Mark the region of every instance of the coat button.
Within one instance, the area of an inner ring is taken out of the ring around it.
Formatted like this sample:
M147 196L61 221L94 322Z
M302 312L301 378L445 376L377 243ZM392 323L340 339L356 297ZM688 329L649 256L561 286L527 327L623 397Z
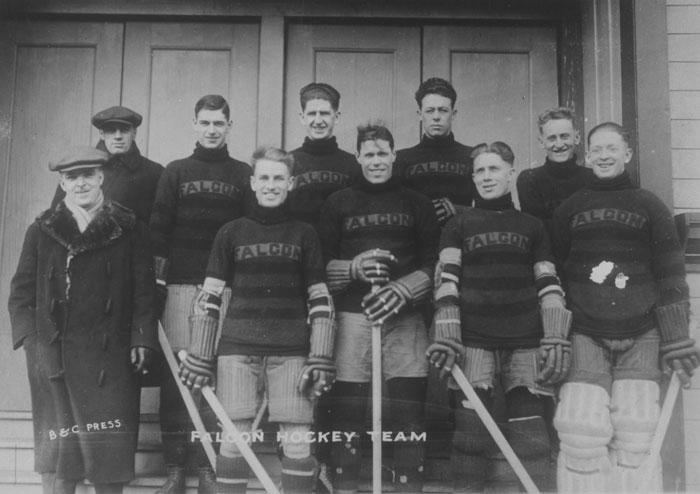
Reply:
M107 334L103 334L102 339L102 343L101 347L103 351L106 351L108 348L108 336Z
M106 302L105 307L104 313L106 314L110 314L111 313L112 305L112 298L108 298Z
M99 387L102 387L104 382L105 376L105 371L106 370L102 369L99 374L97 383Z
M51 376L49 376L49 379L53 381L59 381L64 380L65 371L64 369L60 369L57 373Z

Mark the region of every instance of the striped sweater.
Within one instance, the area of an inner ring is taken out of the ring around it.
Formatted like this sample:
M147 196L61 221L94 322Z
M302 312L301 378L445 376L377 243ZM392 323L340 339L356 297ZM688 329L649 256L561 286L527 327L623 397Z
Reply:
M398 177L402 185L426 195L431 199L446 197L455 205L466 206L471 206L476 193L472 177L472 161L470 157L473 148L455 141L453 133L448 136L431 138L424 135L420 143L413 147L400 150L397 153L394 175Z
M672 216L664 204L653 193L633 186L626 172L610 180L594 179L588 187L579 191L561 205L554 213L552 231L555 254L561 266L570 308L573 313L572 330L588 335L616 339L635 337L653 328L655 324L653 313L655 307L688 300L688 287L685 281L685 269L683 256Z
M320 217L320 211L324 202L330 194L348 186L355 182L361 174L360 167L354 155L339 149L335 137L326 140L316 141L312 140L307 137L302 146L291 152L295 159L294 176L294 187L289 196L289 200L292 216L297 219L311 224L317 228Z
M352 187L336 192L329 197L324 206L319 231L326 263L331 260L350 260L362 252L377 248L389 250L398 260L391 272L391 280L396 279L419 270L425 272L431 279L437 258L439 227L431 202L423 195L400 186L395 179L382 184L370 184L363 177ZM368 284L354 280L346 289L334 296L336 311L362 313L361 300L371 289Z
M308 286L326 282L318 236L312 226L290 218L284 208L265 208L255 205L249 215L226 224L219 231L214 242L205 276L231 282L231 299L223 324L222 335L218 350L218 355L291 355L306 356L309 352L310 331L307 325Z
M462 342L468 346L490 349L532 348L538 346L543 335L538 302L538 292L547 290L550 285L558 285L558 280L554 274L535 280L534 265L539 262L553 262L548 236L541 220L513 208L510 193L497 200L487 201L477 198L476 207L455 216L443 228L440 245L441 268L438 272L441 281L454 281L459 291L458 300L449 300L453 297L439 298L435 304L456 304L460 307Z
M198 145L190 157L170 163L163 172L159 181L150 224L153 254L170 260L170 267L166 283L171 284L196 284L202 282L212 243L217 232L222 225L245 214L246 206L252 199L250 185L251 167L230 157L226 146L216 150L207 150Z

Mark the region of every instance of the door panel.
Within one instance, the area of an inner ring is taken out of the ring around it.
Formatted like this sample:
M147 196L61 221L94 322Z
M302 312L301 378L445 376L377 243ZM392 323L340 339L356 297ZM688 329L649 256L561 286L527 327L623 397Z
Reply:
M233 126L228 141L230 155L248 163L256 144L256 133L259 25L251 23L221 24L159 23L133 22L127 24L124 62L123 103L144 115L144 122L137 136L137 144L148 157L164 165L173 160L188 156L194 148L196 137L192 128L195 102L204 94L221 94L229 101Z
M25 231L36 215L49 206L57 183L57 175L48 171L48 160L57 158L62 150L73 145L90 145L97 140L97 132L89 122L95 111L118 102L121 73L121 53L123 30L120 24L69 22L28 22L24 23L8 23L0 28L0 66L5 68L0 74L0 109L3 131L0 135L0 188L3 192L0 238L0 300L8 300L10 280L15 271ZM0 310L0 360L4 363L0 370L0 382L18 383L7 388L0 398L0 410L26 410L30 407L22 352L12 352L11 335L5 302Z
M543 162L543 153L539 146L536 119L540 113L558 103L556 29L543 27L476 27L426 26L424 32L423 52L424 78L437 76L451 80L458 93L457 107L458 113L454 122L454 132L458 140L471 145L499 140L507 143L514 149L517 171Z
M300 111L299 90L311 81L326 82L337 88L341 95L340 109L342 116L335 130L340 147L351 152L355 150L356 126L371 120L382 120L393 133L397 148L408 146L414 142L418 133L418 122L413 101L413 93L420 77L420 29L415 27L292 24L288 27L285 92L284 145L290 149L298 148L306 134L297 117Z

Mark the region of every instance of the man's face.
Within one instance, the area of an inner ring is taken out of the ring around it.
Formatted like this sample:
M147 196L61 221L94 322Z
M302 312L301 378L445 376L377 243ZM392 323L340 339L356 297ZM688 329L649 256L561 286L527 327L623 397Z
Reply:
M334 127L340 116L340 112L334 110L330 102L323 99L314 99L307 102L304 110L299 114L301 123L305 127L308 137L312 140L322 140L330 138L333 134Z
M223 147L226 143L227 135L231 127L231 121L228 121L222 110L215 110L201 109L194 120L194 129L198 136L198 141L201 146L206 149L218 149Z
M255 193L258 204L263 207L271 208L279 206L285 201L293 185L293 181L288 168L284 163L267 159L262 159L256 162L253 176L251 178L251 188Z
M488 200L496 199L506 194L510 191L510 186L515 172L513 166L502 159L498 154L492 153L481 153L474 160L474 164L473 179L479 193L482 198Z
M631 160L632 155L632 151L621 135L613 130L604 128L594 133L590 138L589 149L587 155L588 160L596 177L603 179L611 179L623 173L625 169L625 165Z
M566 162L572 158L575 151L575 146L579 144L580 140L580 135L579 131L575 130L572 122L567 119L550 120L544 124L540 133L539 141L541 145L545 150L549 160L556 163Z
M383 139L363 141L359 151L356 155L357 160L361 167L363 175L367 181L374 184L378 184L386 182L391 178L393 165L396 155L389 142Z
M107 122L99 129L100 137L104 140L107 151L112 155L125 153L129 151L136 136L136 128L128 124L120 122Z
M432 138L449 135L452 130L452 122L457 110L452 108L452 103L450 99L444 96L437 94L428 94L422 98L421 108L418 111L422 124L423 133Z
M84 209L88 209L96 204L100 195L100 188L103 182L104 178L101 168L81 168L60 173L59 182L61 188L65 191L67 199L74 204Z

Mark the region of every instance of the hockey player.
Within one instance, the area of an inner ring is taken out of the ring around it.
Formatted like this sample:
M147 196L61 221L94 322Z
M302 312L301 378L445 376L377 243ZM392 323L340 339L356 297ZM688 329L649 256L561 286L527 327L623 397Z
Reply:
M521 210L541 219L548 225L551 220L554 209L575 192L584 187L591 175L591 170L578 163L575 151L580 142L580 133L575 126L575 115L571 109L565 107L549 108L538 117L539 141L546 153L545 164L536 168L522 170L517 179L517 189Z
M402 185L427 195L431 200L441 226L459 210L471 206L474 198L474 186L471 174L472 163L470 156L472 148L456 141L452 132L453 119L457 112L455 105L457 97L456 91L448 81L440 78L430 78L421 84L415 94L423 134L420 143L411 148L402 149L397 152L397 167L396 173L400 178Z
M220 226L245 214L246 203L250 200L249 185L251 170L248 165L229 156L226 141L231 125L229 105L220 95L206 95L195 104L195 116L193 124L198 140L192 156L169 163L160 178L150 224L154 250L156 275L160 294L163 325L174 352L188 348L190 336L187 320L189 315L189 304L204 276L213 240ZM185 465L188 454L188 432L192 427L183 401L169 370L163 370L161 379L160 416L165 461L168 469L168 478L157 494L176 494L185 492ZM199 470L199 494L215 492L215 478L201 445L196 445ZM207 428L215 428L216 424L210 414Z
M325 83L310 83L300 90L301 111L298 116L308 135L301 146L290 153L295 157L294 178L295 184L289 198L292 216L317 228L320 215L320 210L325 200L330 194L353 183L361 173L353 154L340 150L333 132L340 117L339 105L341 96L334 87Z
M558 488L560 492L628 492L643 488L649 492L661 492L660 461L645 467L656 469L651 485L637 486L642 463L648 455L659 413L659 354L665 366L672 368L686 385L698 363L700 352L688 335L689 304L683 257L671 213L655 195L633 185L625 169L632 156L628 133L616 123L608 122L594 127L588 135L588 158L595 176L593 181L562 204L554 213L552 228L556 256L561 264L573 320L572 329L572 367L562 388L554 422L561 441L558 469Z
M269 417L271 422L279 422L282 450L282 489L287 494L307 494L313 491L315 460L310 454L310 443L307 438L313 419L313 400L330 388L334 375L333 355L334 331L332 303L326 284L318 236L310 225L290 218L284 203L292 186L293 156L277 148L260 148L252 156L254 174L250 182L258 201L249 214L226 224L217 234L206 271L206 279L194 302L191 318L192 336L188 354L181 364L181 379L192 389L211 382L217 369L217 394L228 415L239 431L249 432L266 388L269 399ZM232 440L224 438L217 459L218 488L220 493L245 493L249 474L249 466ZM232 286L231 301L223 323L221 340L217 350L216 339L223 290L228 283Z
M436 281L435 341L428 350L429 360L448 374L455 362L447 357L454 352L461 354L461 367L487 409L491 411L493 403L492 393L499 379L504 392L508 422L505 434L535 481L541 481L549 461L549 438L544 418L545 401L553 399L552 385L564 377L569 364L570 346L566 338L571 320L555 270L547 233L541 221L514 208L510 191L515 172L513 167L514 155L509 146L501 141L477 146L473 152L475 185L478 193L474 208L456 216L443 227ZM490 473L488 455L492 450L489 434L463 393L454 383L450 383L455 422L451 459L456 492L481 492Z
M355 185L332 194L325 203L321 219L320 230L329 285L338 311L338 335L336 347L337 380L335 386L334 429L353 434L350 441L333 443L334 486L340 492L355 492L358 486L361 455L359 440L368 398L371 375L371 338L374 325L381 324L383 371L390 400L393 430L408 436L413 432L420 434L423 430L423 404L426 390L427 362L423 356L428 344L426 328L419 307L429 297L432 287L432 274L436 260L439 226L429 199L414 191L401 187L391 173L395 158L393 137L386 127L371 124L358 128L357 157L363 176ZM423 465L424 445L418 441L394 442L394 467L397 493L420 492L423 484ZM371 294L372 284L382 286Z

